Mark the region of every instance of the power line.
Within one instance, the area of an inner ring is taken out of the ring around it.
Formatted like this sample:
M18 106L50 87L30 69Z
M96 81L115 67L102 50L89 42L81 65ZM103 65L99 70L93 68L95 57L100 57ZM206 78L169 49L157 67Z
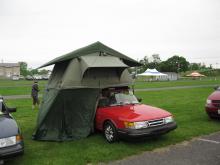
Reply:
M196 57L192 58L187 58L190 59L202 59L200 60L207 59L220 59L220 57Z

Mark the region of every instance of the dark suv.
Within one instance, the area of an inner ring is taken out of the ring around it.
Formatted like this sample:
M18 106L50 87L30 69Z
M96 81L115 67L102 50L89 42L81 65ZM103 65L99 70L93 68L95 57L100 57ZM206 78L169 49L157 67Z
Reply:
M23 154L24 150L24 145L22 136L19 128L15 120L10 113L11 112L16 112L16 108L8 108L5 104L3 99L0 95L0 164L3 164L3 160L6 159L22 154Z

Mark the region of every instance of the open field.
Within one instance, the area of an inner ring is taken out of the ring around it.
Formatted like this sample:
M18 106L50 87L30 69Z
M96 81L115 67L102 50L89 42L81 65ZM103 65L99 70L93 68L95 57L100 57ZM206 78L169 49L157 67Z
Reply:
M0 95L6 96L11 95L30 95L31 93L31 87L33 83L33 81L21 80L17 81L7 80L0 80ZM44 80L42 81L37 82L39 83L40 93L43 93L45 87L47 83L48 82Z
M33 82L32 80L20 80L16 81L10 80L6 80L0 79L0 87L5 87L12 86L10 87L25 86L30 86L34 83ZM40 84L38 85L45 85L47 82L47 80L41 80L37 82Z
M17 112L13 114L22 129L25 142L25 154L21 157L8 161L8 165L51 164L59 165L62 164L96 164L100 162L107 162L113 160L119 159L146 151L173 144L186 140L188 140L194 137L218 131L220 131L220 121L210 120L204 111L204 106L207 96L214 90L211 88L196 88L192 89L183 89L160 91L136 92L138 96L143 98L143 103L149 104L163 108L173 113L178 124L178 128L174 131L166 135L157 138L133 142L122 141L112 144L108 144L104 139L100 133L94 134L87 138L75 141L57 143L59 142L40 142L31 140L31 136L34 130L37 115L37 111L31 111L31 99L7 100L7 104L11 106L17 106Z
M206 79L208 78L200 80L199 79L195 80L190 80L192 79L186 80L171 81L157 82L135 82L135 86L134 84L135 89L155 88L183 86L187 86L206 85L214 85L212 86L219 84L220 86L220 78L219 78L216 80L214 80L214 78ZM4 80L0 80L0 95L6 96L11 95L30 95L31 90L31 86L33 82L34 81L19 80L21 81ZM45 88L47 83L47 81L39 81L40 94L43 94Z
M190 79L186 80L170 81L166 81L160 82L162 81L154 82L150 82L136 81L135 84L135 88L139 89L150 88L156 88L167 87L184 86L188 86L205 85L209 85L213 84L214 85L219 84L220 86L220 78L216 79L216 81L213 77L213 79L201 79L203 80L198 79L194 80Z

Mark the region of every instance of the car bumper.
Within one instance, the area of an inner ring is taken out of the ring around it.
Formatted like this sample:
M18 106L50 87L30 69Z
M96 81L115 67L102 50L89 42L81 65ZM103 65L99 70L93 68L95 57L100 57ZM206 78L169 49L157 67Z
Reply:
M142 129L118 129L118 133L120 137L147 137L151 136L164 134L168 132L177 128L177 126L176 122L173 122L165 125L148 128Z
M220 117L220 113L219 115L218 111L220 108L215 107L211 107L207 106L205 107L206 111L206 112L209 116L214 117Z
M220 118L220 113L219 115L218 111L206 111L209 116L212 117L216 118Z
M23 142L21 142L15 145L3 148L0 148L0 159L6 159L17 156L18 155L22 155L24 152L24 147Z

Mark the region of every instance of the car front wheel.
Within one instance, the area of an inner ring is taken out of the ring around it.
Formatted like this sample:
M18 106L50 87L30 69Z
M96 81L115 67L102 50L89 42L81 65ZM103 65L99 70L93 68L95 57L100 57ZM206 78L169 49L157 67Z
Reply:
M105 123L104 128L104 136L106 140L110 143L112 143L118 140L118 137L117 132L115 127L112 123L108 121L108 122Z

